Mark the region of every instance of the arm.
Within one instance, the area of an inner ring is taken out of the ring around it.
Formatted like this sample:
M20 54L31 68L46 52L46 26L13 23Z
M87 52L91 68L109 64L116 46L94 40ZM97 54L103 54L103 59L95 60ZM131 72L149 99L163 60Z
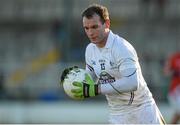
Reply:
M121 79L119 79L112 83L100 84L95 83L90 77L86 79L86 83L80 84L82 83L75 83L74 85L79 87L81 90L80 92L77 88L77 90L73 90L73 92L79 96L80 95L86 97L91 97L95 96L99 94L105 94L116 93L129 92L137 90L138 86L139 86L138 71L138 67L136 62L128 59L128 60L121 62L119 67L119 71L121 75ZM86 96L87 94L88 92L88 96ZM98 92L97 90L98 88ZM94 93L95 92L97 93Z
M102 84L96 84L91 77L86 76L86 82L82 84L77 82L73 83L73 85L78 87L80 88L76 89L72 90L75 96L79 97L80 96L85 97L83 98L91 97L95 96L99 94L105 94L116 93L129 92L137 90L138 86L138 82L137 73L136 69L130 68L132 69L127 69L122 72L125 76L121 79L117 80L116 81L112 83Z
M88 64L86 64L86 71L90 74L94 81L97 81L98 79L94 71L94 68Z
M120 79L116 79L116 81L112 83L103 84L99 85L101 86L100 89L101 94L105 94L116 93L129 92L137 90L137 89L139 85L139 80L138 75L139 77L139 71L138 71L140 67L138 61L134 59L130 58L127 58L123 59L118 62L119 72L121 76L121 78Z
M98 87L98 93L94 94L89 94L90 96L88 97L91 97L100 94L104 94L115 93L120 92L118 93L125 92L129 92L137 90L137 89L139 85L138 72L139 74L138 69L140 68L137 57L135 52L134 50L133 52L131 47L130 50L125 49L127 48L127 47L123 50L123 54L122 52L119 52L119 48L115 49L114 56L116 60L120 75L118 80L117 78L116 81L112 83L98 84L93 80L89 80L85 83L82 84L84 85L80 85L80 83L75 84L75 86L78 86L80 90L81 89L80 93L76 92L79 90L73 92L78 95L83 95L85 94L81 92L87 91L84 93L93 93ZM86 63L91 63L90 58L91 57L90 55L91 53L86 51ZM95 74L92 68L91 67L85 68L89 70L90 70L90 74L92 75L92 73ZM90 85L89 89L85 89L86 84ZM88 82L89 81L91 82Z
M107 94L114 93L119 92L117 93L128 92L137 90L138 86L138 84L137 69L133 68L131 68L129 69L123 70L122 72L125 76L120 79L119 79L112 83L104 84L100 84L100 93L103 94Z

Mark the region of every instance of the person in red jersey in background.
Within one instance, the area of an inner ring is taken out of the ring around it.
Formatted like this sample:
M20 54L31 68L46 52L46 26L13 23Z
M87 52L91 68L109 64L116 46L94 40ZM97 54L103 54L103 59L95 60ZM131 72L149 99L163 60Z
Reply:
M173 108L175 108L175 112L172 118L172 119L171 123L173 124L177 124L180 119L180 52L177 52L175 53L169 57L167 61L166 62L164 69L164 73L167 75L171 75L171 83L170 81L169 95L168 93L170 103L172 104Z

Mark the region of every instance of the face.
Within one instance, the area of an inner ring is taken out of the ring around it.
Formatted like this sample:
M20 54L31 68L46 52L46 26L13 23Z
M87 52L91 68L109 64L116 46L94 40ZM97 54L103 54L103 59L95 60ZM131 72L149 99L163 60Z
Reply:
M85 32L87 36L90 40L91 42L95 44L99 47L103 47L105 46L109 31L109 21L106 21L103 25L101 21L100 22L100 18L99 16L95 14L94 16L93 14L92 18L89 18L89 19L85 17L83 17L83 25Z

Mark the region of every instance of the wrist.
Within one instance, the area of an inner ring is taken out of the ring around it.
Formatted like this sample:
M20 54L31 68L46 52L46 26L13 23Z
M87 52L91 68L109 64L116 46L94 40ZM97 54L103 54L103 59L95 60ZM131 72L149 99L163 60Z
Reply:
M90 97L92 97L98 95L100 93L99 90L99 85L95 84L96 85L91 85L84 83L83 86L83 94L85 98Z
M95 95L101 94L100 93L100 85L96 84L94 86L95 91L94 89L95 93Z
M98 88L97 92L98 90L98 94L101 94L101 83L100 85L99 81L96 81L95 85L97 85L97 90Z

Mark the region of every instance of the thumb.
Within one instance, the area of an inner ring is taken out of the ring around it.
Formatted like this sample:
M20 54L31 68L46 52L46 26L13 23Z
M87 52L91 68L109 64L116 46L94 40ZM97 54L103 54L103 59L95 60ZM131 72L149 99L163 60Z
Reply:
M85 79L88 84L94 85L94 81L92 79L88 74L85 74Z
M82 84L79 82L73 82L73 84L72 82L73 86L80 87L82 87Z

